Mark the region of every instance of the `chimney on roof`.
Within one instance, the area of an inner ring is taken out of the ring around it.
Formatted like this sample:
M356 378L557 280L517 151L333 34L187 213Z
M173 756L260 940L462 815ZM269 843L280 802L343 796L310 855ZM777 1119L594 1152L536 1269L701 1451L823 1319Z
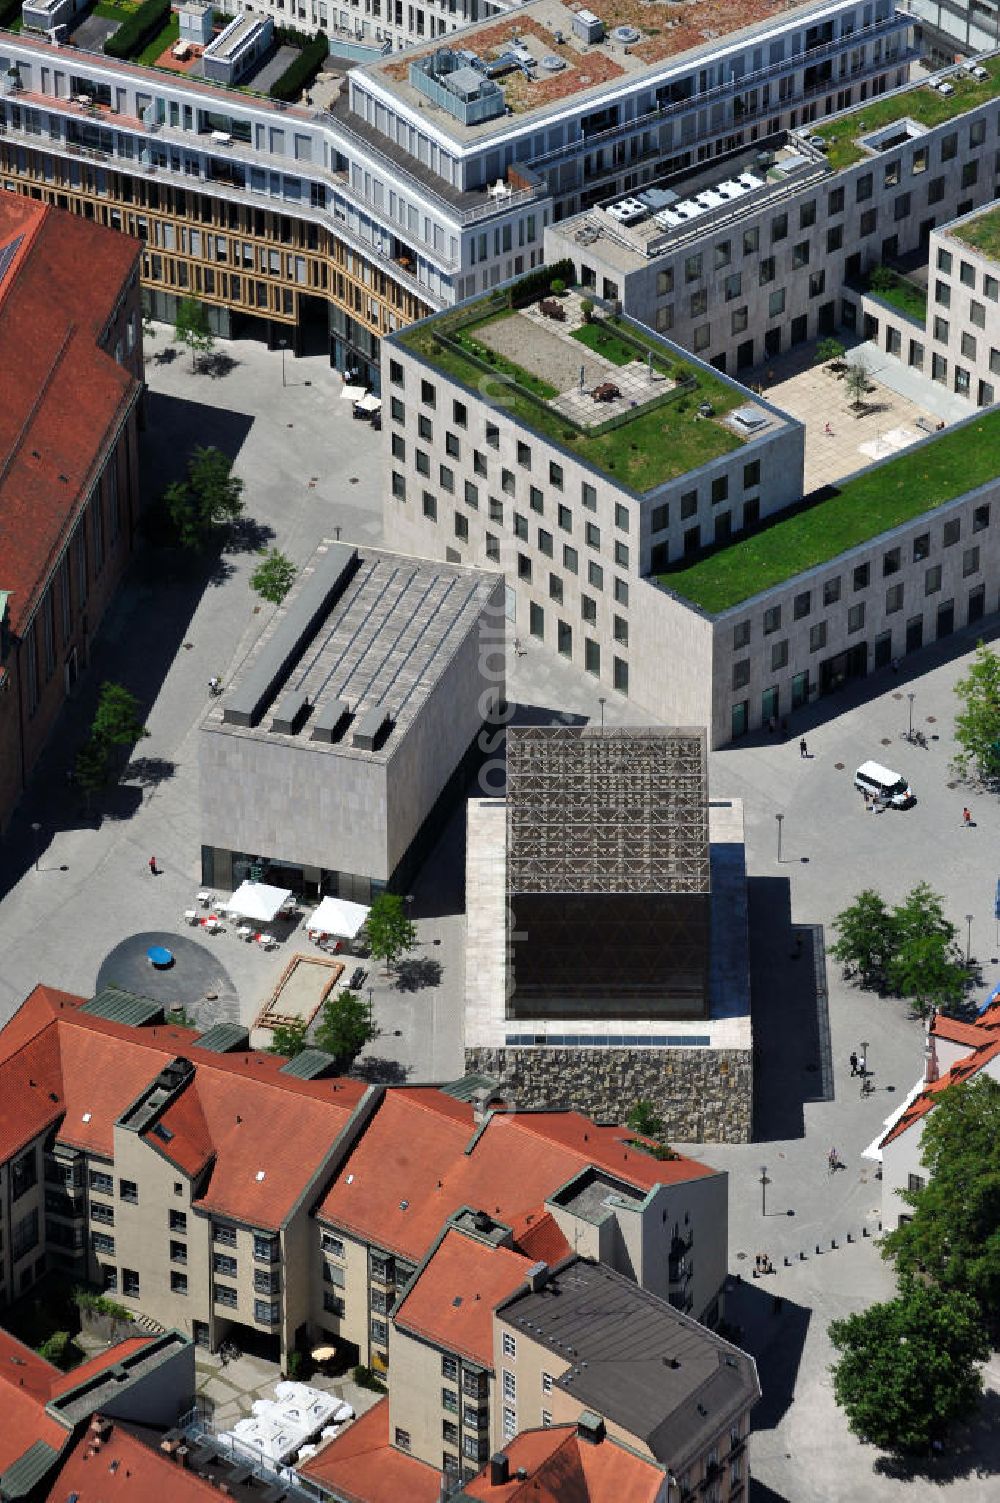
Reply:
M543 1288L548 1281L550 1272L548 1262L540 1261L532 1265L527 1272L526 1278L531 1292L537 1292Z
M924 1063L924 1085L930 1085L939 1079L939 1067L937 1058L935 1041L932 1032L936 1009L932 1009L927 1021L925 1032Z
M590 1410L585 1410L578 1416L577 1427L577 1434L579 1439L593 1445L601 1443L605 1437L605 1425L602 1417Z
M509 1479L509 1459L505 1452L497 1452L490 1458L490 1487L497 1487L505 1485Z

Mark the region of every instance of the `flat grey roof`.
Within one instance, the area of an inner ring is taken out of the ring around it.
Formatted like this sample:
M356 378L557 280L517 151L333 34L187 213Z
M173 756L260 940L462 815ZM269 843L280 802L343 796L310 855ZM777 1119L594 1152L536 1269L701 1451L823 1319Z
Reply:
M555 1382L557 1387L646 1442L655 1458L680 1473L690 1458L761 1393L754 1360L700 1324L606 1266L577 1259L552 1276L539 1291L518 1293L497 1309L500 1318L571 1365Z
M210 708L202 729L305 748L321 754L388 759L418 714L495 590L501 577L461 566L413 559L376 549L324 542L303 570L285 602L270 619L234 676L230 690ZM304 696L309 706L293 730L274 730L274 708L293 694ZM371 750L355 745L354 736L388 716L389 729ZM343 714L338 701L350 711L333 740L314 737L316 728L338 724Z
M607 1173L591 1167L550 1198L550 1202L570 1211L577 1217L594 1225L599 1225L613 1214L613 1203L626 1203L634 1208L642 1204L645 1197L640 1191Z

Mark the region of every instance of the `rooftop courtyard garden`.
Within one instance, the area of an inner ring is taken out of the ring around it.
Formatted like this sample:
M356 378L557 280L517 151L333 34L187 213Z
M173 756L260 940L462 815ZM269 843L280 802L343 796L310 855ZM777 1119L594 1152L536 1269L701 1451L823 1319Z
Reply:
M950 95L942 95L927 84L918 85L872 101L858 109L818 125L815 133L827 143L827 159L835 172L851 166L864 158L865 152L857 140L896 121L909 118L929 128L938 125L991 99L1000 91L1000 58L994 57L981 63L990 77L984 80L977 80L968 75L950 75L948 81L955 91Z
M480 392L524 428L531 429L640 494L742 446L742 437L718 420L748 400L747 394L694 364L641 327L617 317L600 318L564 335L537 326L518 313L525 302L516 284L459 310L440 314L395 336L399 343L463 386ZM589 365L589 385L614 374L609 368L636 364L661 382L650 397L593 424L579 421L566 410L565 393L577 391L577 371L584 368L588 350L602 358L601 366ZM519 317L517 329L504 332L500 325Z
M957 238L972 248L995 260L1000 259L1000 207L993 206L962 223L953 227L950 232Z
M873 269L868 280L868 291L894 308L910 320L924 326L926 320L927 292L920 284L887 267L879 266Z
M845 482L822 500L707 555L690 565L659 575L660 583L714 615L785 581L977 487L1000 474L1000 410L996 409L928 441Z

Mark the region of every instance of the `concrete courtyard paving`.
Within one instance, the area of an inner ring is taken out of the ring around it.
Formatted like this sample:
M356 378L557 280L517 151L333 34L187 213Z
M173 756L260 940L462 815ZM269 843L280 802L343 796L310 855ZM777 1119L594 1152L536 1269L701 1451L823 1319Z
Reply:
M800 713L787 743L764 736L711 755L711 792L744 799L752 929L757 1071L757 1142L740 1146L684 1145L729 1172L731 1273L740 1276L727 1312L759 1359L766 1392L751 1445L756 1502L947 1497L978 1503L997 1492L997 1368L974 1444L981 1477L959 1455L944 1458L936 1475L910 1477L875 1468L876 1454L850 1438L831 1398L827 1321L890 1291L888 1275L863 1227L877 1232L879 1187L860 1154L921 1068L922 1033L903 1005L854 991L823 958L831 919L863 885L877 885L891 902L924 878L941 894L964 939L970 914L972 948L990 985L1000 965L993 915L1000 809L994 799L949 786L953 684L968 663L973 641L957 637L925 654L923 674L911 682L888 671ZM346 541L377 542L381 536L379 437L353 419L324 360L289 361L283 389L280 357L252 344L223 347L236 363L219 379L191 372L188 359L155 363L167 340L163 330L150 350L150 425L144 472L151 493L174 476L194 443L215 441L234 455L256 531L223 556L207 580L182 569L166 577L151 550L141 557L106 624L86 690L65 716L43 770L0 849L0 1019L6 1019L38 980L84 994L93 988L104 957L130 933L186 933L181 916L200 884L196 741L210 674L226 676L257 627L250 544L271 539L299 563L337 526ZM459 809L413 888L419 961L440 965L440 979L406 992L371 968L373 1012L383 1032L369 1050L378 1072L418 1081L461 1074L464 819ZM123 682L142 696L150 736L139 747L124 786L90 819L63 778L89 719L95 684L104 676ZM590 679L530 642L509 661L508 692L521 720L604 719L609 726L646 719ZM295 941L269 955L222 934L211 940L239 995L240 1016L249 1023L279 977ZM908 812L869 816L850 785L854 767L874 755L911 779L919 802ZM867 1039L876 1091L862 1101L845 1061ZM908 716L907 691L914 692L914 721L930 738L926 752L898 739ZM749 1277L754 1252L768 1250L778 1271L763 1287ZM834 1144L847 1168L830 1177L826 1153ZM761 1212L760 1165L767 1165L767 1215ZM777 861L777 813L784 815L782 861ZM960 810L969 802L976 827L964 830ZM164 876L148 876L148 855L156 854ZM799 758L798 736L807 737L810 758ZM32 822L39 823L37 871Z

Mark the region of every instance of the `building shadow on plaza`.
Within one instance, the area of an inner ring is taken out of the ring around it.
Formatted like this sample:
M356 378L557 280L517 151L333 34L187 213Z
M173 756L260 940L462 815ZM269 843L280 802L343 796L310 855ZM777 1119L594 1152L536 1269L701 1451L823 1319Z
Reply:
M758 1366L763 1396L752 1412L752 1430L756 1432L773 1430L779 1425L793 1401L803 1352L813 1312L807 1307L777 1295L766 1276L758 1282L748 1277L730 1281L726 1295L726 1331L739 1346L753 1356Z
M129 820L141 805L145 790L162 784L175 774L173 761L145 754L143 740L115 765L116 782L87 801L71 777L77 752L88 736L102 682L121 684L138 698L142 715L148 714L174 661L183 658L191 621L200 601L230 547L230 536L221 532L218 542L201 554L165 546L146 531L143 520L168 483L183 474L186 457L197 444L214 445L235 458L252 428L253 416L153 392L149 396L141 469L142 516L139 522L133 558L91 644L87 663L72 698L67 700L0 846L0 899L37 860L40 873L57 881L65 869L45 856L54 834L74 829L99 827L104 819ZM245 547L245 527L231 539L237 549Z
M826 963L822 927L791 923L789 881L783 877L752 877L748 883L751 988L754 1047L754 1140L763 1142L804 1136L804 1104L833 1099L833 1077L826 982Z

